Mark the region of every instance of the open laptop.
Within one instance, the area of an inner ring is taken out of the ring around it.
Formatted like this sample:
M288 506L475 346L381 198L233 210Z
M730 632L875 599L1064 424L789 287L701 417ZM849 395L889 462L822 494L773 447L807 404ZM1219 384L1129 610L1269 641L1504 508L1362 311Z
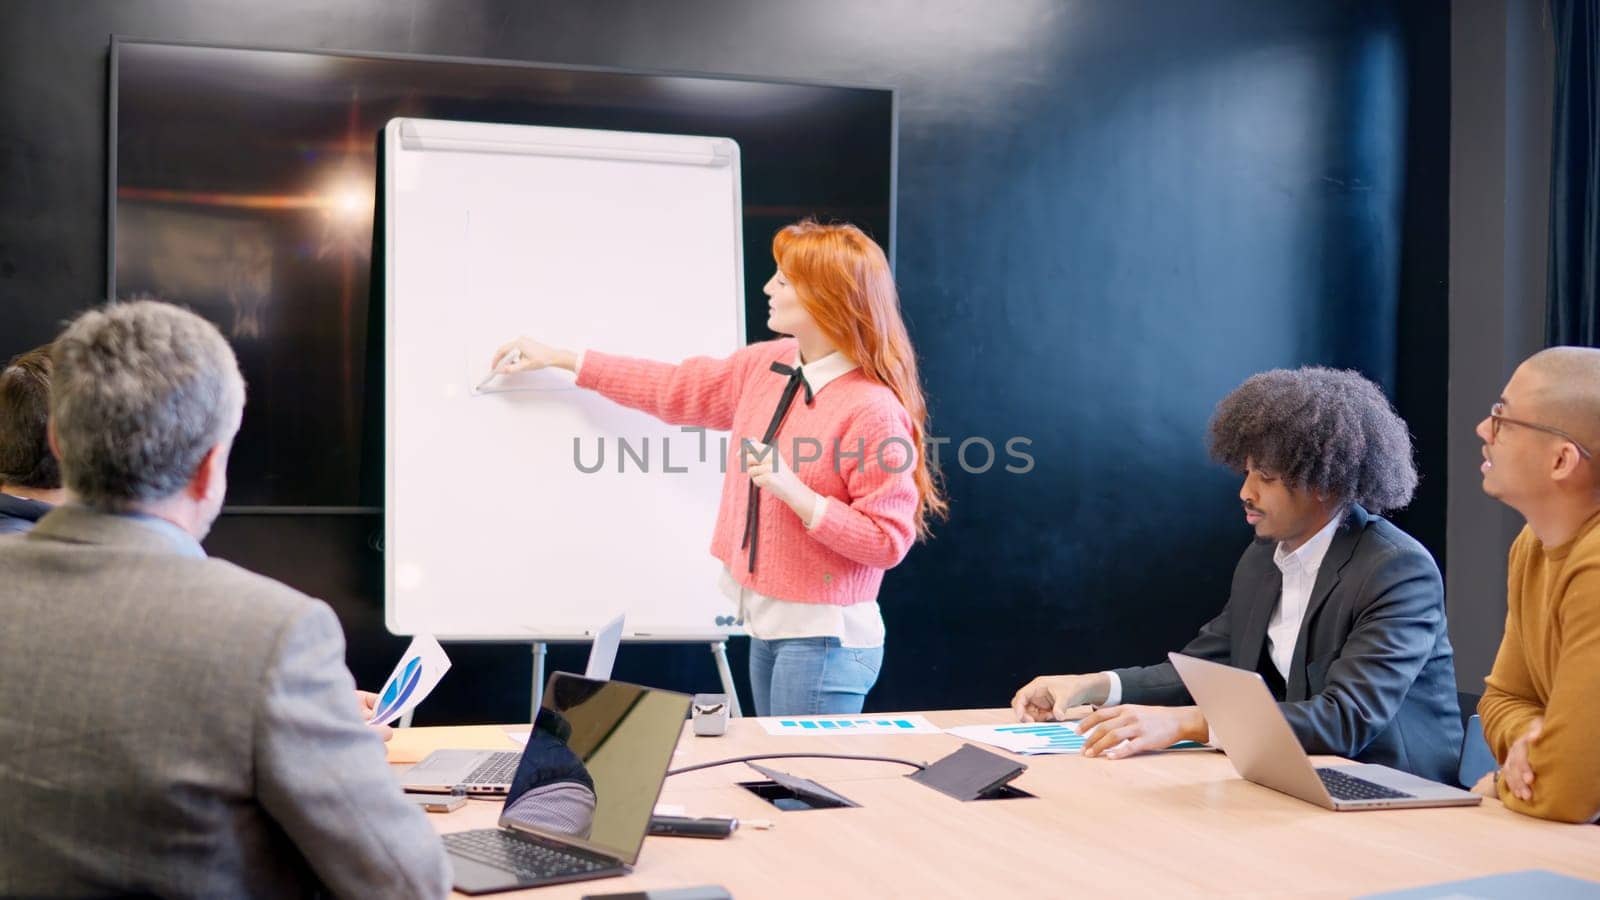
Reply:
M477 894L626 874L636 861L689 708L690 696L618 682L594 680L559 672L551 675L533 731L524 753L527 763L497 827L444 834L443 839L453 867L455 888L463 893ZM518 808L517 798L529 795L531 801Z
M1202 710L1216 740L1243 778L1323 807L1339 811L1438 806L1475 805L1482 801L1480 796L1381 765L1363 764L1314 768L1262 678L1258 673L1170 652L1169 657L1190 694Z
M585 678L604 681L610 679L620 644L625 622L625 615L619 615L597 632L591 646L584 675Z
M403 787L407 791L449 793L457 786L463 786L469 796L486 797L506 796L522 753L515 751L444 749L435 751L399 777ZM603 681L609 679L619 648L626 616L619 616L596 632L585 671L585 678Z

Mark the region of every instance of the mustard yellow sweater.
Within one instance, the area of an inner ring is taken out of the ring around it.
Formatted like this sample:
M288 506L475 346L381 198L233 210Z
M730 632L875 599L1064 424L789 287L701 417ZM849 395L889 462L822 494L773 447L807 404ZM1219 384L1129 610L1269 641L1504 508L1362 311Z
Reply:
M1516 799L1502 782L1499 796L1508 808L1537 817L1569 822L1588 822L1600 815L1600 514L1594 515L1564 546L1547 548L1525 527L1512 545L1509 556L1508 613L1503 639L1479 707L1486 737L1497 759L1503 763L1512 744L1538 717L1543 719L1542 735L1533 746L1529 758L1535 777L1531 803Z

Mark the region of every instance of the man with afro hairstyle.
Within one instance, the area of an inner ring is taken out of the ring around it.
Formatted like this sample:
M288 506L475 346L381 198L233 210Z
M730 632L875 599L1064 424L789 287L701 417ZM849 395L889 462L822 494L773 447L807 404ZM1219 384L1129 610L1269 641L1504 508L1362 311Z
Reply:
M1380 515L1409 503L1417 483L1409 432L1377 386L1353 372L1308 366L1297 370L1274 370L1252 376L1219 403L1208 430L1212 459L1244 474L1239 499L1256 538L1237 564L1227 605L1181 652L1261 673L1305 751L1398 768L1437 781L1454 782L1462 731L1440 573L1427 550ZM1018 691L1011 704L1023 721L1067 718L1071 706L1099 705L1079 726L1089 735L1084 755L1118 758L1167 746L1179 740L1208 741L1210 728L1169 662L1091 674L1040 676Z

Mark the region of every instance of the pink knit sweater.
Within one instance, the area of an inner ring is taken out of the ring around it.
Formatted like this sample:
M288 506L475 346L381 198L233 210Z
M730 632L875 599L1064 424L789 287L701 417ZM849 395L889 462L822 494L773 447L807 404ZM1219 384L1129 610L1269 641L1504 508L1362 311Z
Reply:
M809 531L797 514L768 491L760 491L759 554L755 573L748 571L746 555L740 548L746 516L749 477L740 467L740 440L760 441L783 392L786 376L769 370L771 362L795 363L798 342L785 338L747 346L724 360L697 356L677 365L586 351L577 382L623 405L652 414L665 422L731 432L719 510L710 549L739 583L767 596L787 601L846 605L875 600L885 571L901 562L914 540L918 497L914 481L910 417L891 390L855 369L826 384L809 407L800 393L773 443L806 486L830 499L821 520ZM797 456L814 457L821 459L795 464Z

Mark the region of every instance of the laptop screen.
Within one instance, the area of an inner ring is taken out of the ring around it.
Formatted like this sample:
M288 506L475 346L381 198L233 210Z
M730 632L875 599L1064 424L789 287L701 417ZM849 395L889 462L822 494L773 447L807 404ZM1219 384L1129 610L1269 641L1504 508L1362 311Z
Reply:
M610 678L618 651L625 622L625 615L620 615L595 633L584 675L587 679L605 680Z
M503 824L557 836L632 863L636 859L688 711L689 696L618 682L587 679L565 673L554 673L545 690L540 711L514 777L501 820Z

